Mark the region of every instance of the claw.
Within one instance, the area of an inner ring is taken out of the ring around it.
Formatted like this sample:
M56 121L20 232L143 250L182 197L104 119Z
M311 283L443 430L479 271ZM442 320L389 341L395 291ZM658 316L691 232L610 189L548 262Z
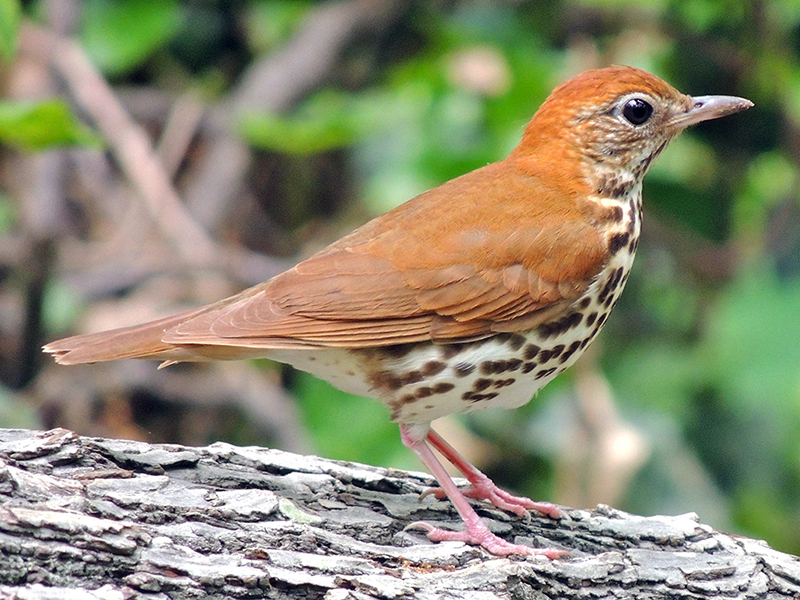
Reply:
M432 541L458 541L468 544L480 546L493 555L504 556L515 554L529 556L544 556L551 560L569 555L569 552L552 548L533 548L525 545L513 544L491 533L485 525L481 522L474 526L467 525L467 531L455 531L438 528L426 522L419 521L409 524L403 530L418 529L426 531L427 537Z

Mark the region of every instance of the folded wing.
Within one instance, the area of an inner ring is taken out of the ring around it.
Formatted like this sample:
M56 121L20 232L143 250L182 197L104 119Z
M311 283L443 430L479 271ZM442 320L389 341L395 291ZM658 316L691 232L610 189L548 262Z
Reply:
M144 325L57 341L44 347L63 363L90 362L137 356L178 361L254 356L270 348L337 347L371 347L430 340L441 343L474 340L500 332L527 330L564 313L587 290L608 259L601 235L562 194L538 186L535 179L508 176L500 162L468 174L432 190L373 221L272 280L214 304ZM483 200L488 193L496 198L489 206Z

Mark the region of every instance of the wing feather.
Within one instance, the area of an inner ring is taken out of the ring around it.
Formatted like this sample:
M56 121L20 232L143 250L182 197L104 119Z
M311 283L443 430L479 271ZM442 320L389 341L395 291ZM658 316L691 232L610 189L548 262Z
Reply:
M371 222L270 281L203 308L157 322L91 336L78 336L49 345L46 349L63 362L88 362L133 356L160 357L170 361L251 356L264 349L283 348L385 346L419 341L452 342L474 340L501 332L527 331L568 311L593 282L608 260L607 250L591 209L578 201L589 191L546 188L536 173L536 163L517 165L511 158L479 169L427 192Z
M380 217L266 284L259 291L179 324L164 335L162 341L178 344L196 343L234 345L246 339L248 344L274 348L277 339L326 346L376 346L427 340L442 342L474 339L498 332L527 330L564 312L586 291L609 257L597 228L575 208L574 197L559 207L560 195L538 184L536 178L519 178L502 188L495 188L500 162L451 181ZM443 231L440 224L448 222L443 199L455 194L479 199L486 194L501 195L500 210L476 204L472 210L452 214L452 220L470 219ZM546 219L541 214L555 211L559 219Z

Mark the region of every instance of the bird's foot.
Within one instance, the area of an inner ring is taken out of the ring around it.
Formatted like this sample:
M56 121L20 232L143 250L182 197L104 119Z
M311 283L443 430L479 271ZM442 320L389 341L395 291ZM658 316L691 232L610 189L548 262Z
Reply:
M464 475L472 486L461 491L465 496L479 500L487 500L500 509L509 511L528 520L530 519L529 509L556 519L568 517L566 513L554 504L543 502L535 502L527 498L515 496L497 487L492 480L461 455L435 431L429 430L426 435L426 439ZM438 499L443 499L448 496L444 489L435 488L425 492L423 496L432 494Z
M497 508L511 512L527 520L531 519L528 510L533 510L555 519L566 518L567 514L560 508L552 503L544 502L536 502L527 498L513 495L497 486L486 476L478 472L470 477L471 485L461 490L464 495L470 498L483 501L488 501ZM442 488L433 488L423 492L422 497L432 495L441 501L448 497Z
M552 503L544 502L536 502L528 498L513 495L497 486L487 478L485 484L477 485L473 484L462 492L468 497L479 500L486 500L498 508L512 512L526 519L530 519L529 510L533 510L555 519L565 518L567 514L560 508Z
M523 545L513 544L493 534L483 522L479 520L472 523L466 523L466 531L455 531L442 529L421 521L411 523L404 529L420 529L425 531L428 538L432 541L458 541L482 547L488 552L497 556L507 556L513 554L532 556L543 556L551 560L569 555L569 552L552 548L535 548Z

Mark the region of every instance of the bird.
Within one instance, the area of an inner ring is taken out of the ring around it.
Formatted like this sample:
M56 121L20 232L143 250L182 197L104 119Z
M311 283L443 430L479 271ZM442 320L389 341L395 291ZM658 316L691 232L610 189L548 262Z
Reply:
M486 502L525 518L531 510L556 519L567 516L557 505L512 495L497 486L430 427L433 420L446 415L496 407L512 410L530 401L541 388L573 364L600 332L625 285L637 250L642 221L642 180L652 164L672 139L690 125L736 113L754 105L747 99L723 95L688 96L648 72L629 66L614 66L582 72L553 89L524 129L520 143L505 159L478 168L419 195L371 221L275 277L218 302L139 325L70 337L43 346L63 366L137 357L162 360L161 367L185 361L269 358L308 372L345 391L383 401L400 429L401 440L437 478L436 498L449 498L464 523L464 530L450 530L415 521L406 528L423 530L432 541L455 540L479 546L492 555L565 557L567 550L515 544L491 532L467 498ZM464 474L470 486L460 489L433 452L434 448Z

